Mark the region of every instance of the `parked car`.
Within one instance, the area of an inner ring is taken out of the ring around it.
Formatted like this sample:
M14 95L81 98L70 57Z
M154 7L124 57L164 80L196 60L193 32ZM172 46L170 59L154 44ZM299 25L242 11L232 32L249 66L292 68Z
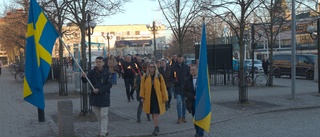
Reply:
M244 68L246 71L250 71L251 73L251 60L247 59L245 59L244 62Z
M302 76L307 78L308 79L314 79L314 64L317 58L317 56L316 55L308 54L297 54L296 57L296 65L295 63L296 69L296 76ZM274 66L273 73L275 77L279 78L283 75L287 75L291 76L291 55L289 54L282 54L280 55L274 55L273 58L273 64Z
M262 73L263 72L262 61L257 59L254 59L254 72L257 73ZM252 69L252 61L253 60L249 59L248 60L247 66L250 71L251 73L252 71L251 72Z
M185 65L186 63L189 67L191 64L195 64L195 58L186 58L185 61Z
M239 71L239 64L240 64L238 59L233 59L233 71Z
M240 60L238 59L233 59L233 71L239 71L240 65ZM244 60L244 69L245 71L249 71L250 68L251 70L251 66L248 64L251 64L251 61L249 60Z

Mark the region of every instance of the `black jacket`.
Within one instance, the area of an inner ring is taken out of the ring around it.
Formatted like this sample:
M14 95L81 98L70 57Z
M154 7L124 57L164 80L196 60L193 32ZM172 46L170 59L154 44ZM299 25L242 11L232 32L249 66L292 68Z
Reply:
M193 79L191 75L190 77L189 77L185 80L185 84L183 89L184 93L184 95L185 95L187 99L186 100L186 108L188 111L188 112L193 114L194 116L195 101L196 91L193 83Z
M90 98L90 104L91 106L104 107L109 107L110 105L110 90L112 86L112 85L110 82L110 73L106 67L104 67L103 71L98 71L96 67L92 70L88 72L90 73L87 74L88 79L90 80L92 84L95 88L99 89L99 91L97 94L93 92L93 89L91 88L91 92L89 96ZM84 83L88 82L86 78L82 78L82 80ZM88 86L92 87L90 85Z
M163 67L160 67L158 71L159 71L159 72L163 77L165 81L167 87L172 87L173 83L172 84L171 73L171 68L169 64L168 66L167 64L166 69L165 71Z
M171 70L171 79L174 85L174 89L175 88L174 92L179 95L183 95L182 88L184 87L185 83L185 79L189 77L190 75L190 73L189 66L188 66L183 63L181 64L183 65L179 65L178 63L174 65Z
M262 64L263 69L266 69L267 70L269 65L269 61L268 60L264 60L263 59Z
M128 62L124 61L122 64L123 72L124 70L123 77L124 78L133 78L135 77L135 73L139 73L139 72L134 63L132 62Z

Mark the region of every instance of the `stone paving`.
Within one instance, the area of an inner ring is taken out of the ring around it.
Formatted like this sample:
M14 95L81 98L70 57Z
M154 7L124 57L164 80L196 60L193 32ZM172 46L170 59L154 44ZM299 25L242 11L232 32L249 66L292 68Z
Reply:
M0 137L7 137L19 136L30 137L41 137L45 136L50 137L58 136L58 123L56 123L57 106L57 102L61 100L71 100L73 103L73 109L75 120L74 126L75 136L80 137L92 137L98 135L98 123L92 115L82 116L78 116L81 112L81 106L80 93L76 92L75 83L76 81L74 77L72 83L68 83L69 96L58 96L59 89L57 81L49 81L45 84L44 89L46 96L45 122L38 122L37 112L37 108L23 100L22 95L23 85L16 82L13 75L11 75L7 68L4 68L1 76L0 74L0 121L1 125L0 130ZM237 103L238 97L238 87L234 86L211 86L212 112L212 125L230 120L257 114L270 113L281 111L304 108L320 107L320 97L317 91L317 83L307 80L301 79L297 79L296 86L296 98L292 99L291 92L290 79L285 78L275 79L275 87L250 87L248 90L249 104L241 105ZM145 114L141 115L142 123L136 123L136 110L139 103L135 100L127 103L123 79L118 79L118 84L113 86L111 96L111 106L109 110L109 136L151 136L153 129L153 121L147 121ZM160 129L159 136L179 136L179 132L189 132L190 137L194 136L194 129L191 115L187 113L187 123L181 124L176 124L177 117L176 110L176 100L172 99L172 107L165 114L160 117ZM212 133L209 132L204 134L211 137Z

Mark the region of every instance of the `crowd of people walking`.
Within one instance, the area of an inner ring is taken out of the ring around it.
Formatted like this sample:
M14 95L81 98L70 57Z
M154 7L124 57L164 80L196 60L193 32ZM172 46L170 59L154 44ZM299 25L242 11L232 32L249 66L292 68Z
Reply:
M107 130L108 118L108 109L110 106L110 91L113 85L117 85L117 79L122 78L125 84L125 92L128 102L131 102L136 99L139 102L137 106L137 122L140 123L142 112L146 113L147 121L153 121L154 127L152 134L153 136L157 136L160 131L160 116L164 114L167 110L171 108L171 104L172 98L176 99L177 124L187 123L186 116L186 110L194 116L194 105L196 88L196 84L191 84L193 90L190 90L190 83L197 74L197 65L195 64L190 66L184 63L184 57L181 55L173 55L171 59L165 59L157 60L154 56L150 59L146 58L143 59L140 55L135 55L115 56L111 55L107 58L97 57L95 61L96 66L86 74L82 73L82 81L86 83L88 78L92 82L93 88L91 88L90 101L90 105L94 107L95 113L100 123L100 136L107 136L109 131ZM195 125L196 132L195 137L203 137L203 129Z

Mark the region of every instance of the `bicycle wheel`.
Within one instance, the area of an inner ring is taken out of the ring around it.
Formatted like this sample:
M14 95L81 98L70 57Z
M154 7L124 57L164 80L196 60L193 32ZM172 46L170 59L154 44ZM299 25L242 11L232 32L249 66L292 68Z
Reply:
M15 79L18 83L22 83L24 79L24 75L25 73L21 71L19 73L18 71L15 75Z
M11 68L10 66L10 72L13 76L14 75L18 72L16 72L16 69L13 65Z
M238 86L240 83L240 79L238 75L237 75L233 77L233 85L234 85Z
M246 83L246 86L251 87L253 85L253 81L251 77L252 76L246 76L245 79Z
M266 86L267 85L267 81L268 81L266 76L264 75L258 75L255 79L255 84L260 87L262 86Z

